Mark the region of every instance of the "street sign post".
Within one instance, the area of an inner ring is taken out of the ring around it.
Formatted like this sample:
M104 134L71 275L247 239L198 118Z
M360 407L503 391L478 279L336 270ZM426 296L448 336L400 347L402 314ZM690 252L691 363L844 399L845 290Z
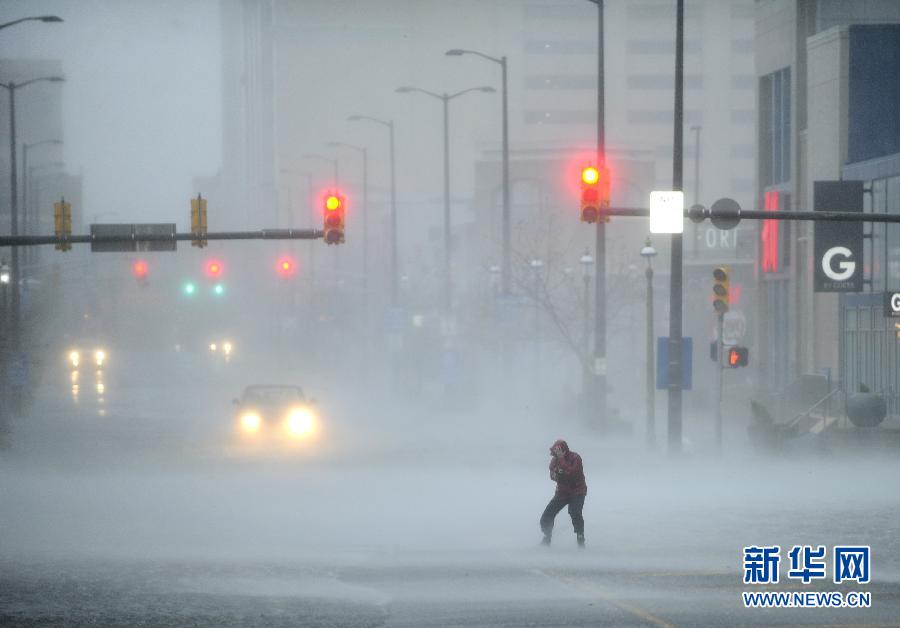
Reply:
M669 337L657 337L657 355L656 390L664 390L668 389L668 367L669 359L668 357ZM681 361L682 367L682 390L692 390L692 337L682 337L682 357Z

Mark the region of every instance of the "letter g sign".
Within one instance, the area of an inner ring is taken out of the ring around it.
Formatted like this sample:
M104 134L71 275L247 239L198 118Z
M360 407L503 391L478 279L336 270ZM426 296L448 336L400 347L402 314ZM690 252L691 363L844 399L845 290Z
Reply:
M826 276L834 281L847 281L854 275L857 264L849 259L852 258L852 252L849 248L841 246L837 246L828 249L822 258L822 269ZM841 256L845 260L837 262L838 270L833 267L832 259L837 256Z

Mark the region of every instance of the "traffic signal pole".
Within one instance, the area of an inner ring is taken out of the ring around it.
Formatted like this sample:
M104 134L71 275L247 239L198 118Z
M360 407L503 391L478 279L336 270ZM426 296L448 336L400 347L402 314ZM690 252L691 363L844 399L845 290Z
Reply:
M93 234L62 236L0 236L0 247L9 246L13 247L55 244L82 244L126 242L151 242L192 241L198 239L198 233L147 233L145 234L119 235L103 235ZM324 235L323 229L264 229L257 231L214 232L202 233L202 240L284 240L321 239Z
M724 311L717 313L717 339L716 343L717 351L717 388L716 417L715 434L717 450L721 453L722 447L722 434L723 426L722 407L723 391L724 369L724 343L723 339L724 321Z
M682 319L683 264L682 234L671 234L670 315L668 357L668 450L670 454L680 454L682 450ZM684 0L677 0L676 19L676 38L673 163L673 190L681 191L683 187L683 51L684 46L683 27Z
M594 375L594 408L600 429L605 431L608 426L606 407L607 398L606 329L606 279L605 220L598 220L596 224L595 263L595 302L594 361L591 371ZM604 61L604 0L596 0L598 11L598 61L597 108L597 163L601 173L606 171L605 146L605 84Z

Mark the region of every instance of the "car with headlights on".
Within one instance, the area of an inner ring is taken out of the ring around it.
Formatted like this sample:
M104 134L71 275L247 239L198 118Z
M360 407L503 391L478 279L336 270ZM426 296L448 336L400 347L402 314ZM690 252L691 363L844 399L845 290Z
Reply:
M68 350L66 356L66 360L69 366L73 370L77 370L81 368L90 369L102 370L106 365L108 358L107 352L102 345L95 343L83 343L78 346L71 346Z
M319 430L318 420L314 408L315 400L307 398L300 386L284 385L253 385L245 388L240 399L234 399L236 428L242 443L281 443L286 444L303 442L315 438Z

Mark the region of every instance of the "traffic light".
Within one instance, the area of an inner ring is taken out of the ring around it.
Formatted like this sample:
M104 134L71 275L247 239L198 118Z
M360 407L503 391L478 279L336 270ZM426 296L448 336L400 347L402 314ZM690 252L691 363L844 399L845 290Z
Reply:
M63 197L59 202L54 203L54 215L55 235L58 237L71 237L72 231L71 203L66 202ZM56 250L67 251L71 249L71 244L67 243L59 243L55 245Z
M147 263L143 260L137 260L132 263L132 273L134 276L140 283L145 284L148 276L148 267Z
M183 286L182 290L186 296L193 296L196 292L196 284L192 281L187 281Z
M714 268L713 273L714 282L713 287L713 304L714 308L718 314L723 315L729 310L730 300L730 268L726 266Z
M199 238L207 233L207 200L202 198L199 193L197 198L191 200L191 231L198 238L191 241L191 246L204 247L208 244L207 240Z
M225 288L223 284L221 283L217 283L213 288L213 294L217 296L222 296L225 292Z
M284 278L288 278L292 276L296 273L296 262L291 257L283 256L278 259L276 266L276 270L279 275Z
M729 347L726 355L727 359L727 365L731 368L736 368L749 365L749 350L745 347Z
M608 222L610 218L602 213L603 209L609 207L610 188L608 170L604 168L597 168L593 166L589 166L582 169L581 174L581 197L580 201L581 221L589 223L595 223L601 220Z
M324 201L324 241L328 244L339 244L345 242L344 233L344 224L345 198L337 192L327 194Z
M224 267L223 263L219 260L214 258L207 260L204 270L207 277L215 279L220 277L222 275Z

